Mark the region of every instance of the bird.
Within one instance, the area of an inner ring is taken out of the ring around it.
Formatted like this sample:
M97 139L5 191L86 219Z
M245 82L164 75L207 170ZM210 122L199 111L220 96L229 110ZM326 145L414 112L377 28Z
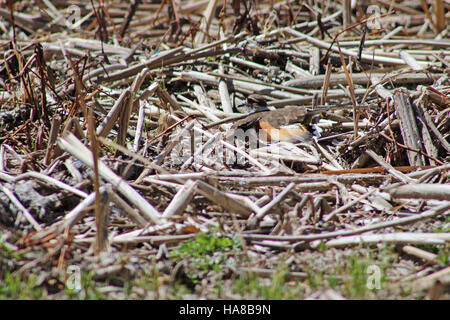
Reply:
M246 138L255 135L249 131L261 130L266 137L269 143L284 141L294 143L307 142L311 142L315 137L319 138L321 130L317 125L312 123L315 116L331 110L351 109L355 106L347 104L324 106L318 106L311 110L303 106L288 106L278 109L273 110L269 109L264 96L257 94L252 94L247 97L246 103L239 105L238 109L246 114L230 117L205 125L207 129L215 127L219 125L232 122L233 124L226 134L227 141L235 137L238 129L244 129ZM365 109L370 108L370 106L359 106L358 109Z
M245 105L246 108L250 111L248 115L237 120L233 123L227 136L233 136L238 129L246 130L254 128L260 131L260 137L265 138L266 142L289 142L294 143L305 142L309 142L313 139L313 135L308 128L314 115L318 114L320 111L307 111L304 107L289 106L275 110L270 110L267 106L267 102L263 99L253 96L249 96Z

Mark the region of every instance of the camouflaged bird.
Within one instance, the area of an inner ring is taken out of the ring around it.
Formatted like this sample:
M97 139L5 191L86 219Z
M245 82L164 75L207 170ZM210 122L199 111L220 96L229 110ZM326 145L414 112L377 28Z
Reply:
M313 135L307 128L311 123L312 117L325 110L309 111L302 107L290 106L275 110L268 109L266 101L262 99L251 96L247 99L246 107L250 110L250 114L235 121L230 130L228 136L234 135L237 129L247 130L251 128L255 128L259 130L263 130L266 137L266 142L283 141L295 143L298 142L308 142L312 140Z

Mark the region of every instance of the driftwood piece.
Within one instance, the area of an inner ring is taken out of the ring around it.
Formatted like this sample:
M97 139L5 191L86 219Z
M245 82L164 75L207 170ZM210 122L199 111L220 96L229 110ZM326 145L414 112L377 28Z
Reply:
M424 260L429 262L438 263L437 259L437 255L432 253L410 245L406 245L402 247L402 250L406 253L413 256L418 257Z
M198 184L197 181L188 180L183 187L179 189L177 193L172 200L163 213L162 216L167 218L168 217L182 213L186 208L189 203L194 196L194 192Z
M418 233L396 233L392 234L390 233L388 234L358 235L359 236L342 237L338 239L327 241L326 245L330 247L341 247L351 245L375 244L380 243L401 243L418 244L441 245L450 242L450 234L440 234Z
M103 137L107 136L110 131L115 124L120 115L126 107L130 98L130 90L126 90L122 92L122 93L103 121L98 127L96 131L96 135Z
M407 185L395 187L389 190L391 197L396 198L423 199L450 200L450 186L445 184L409 184Z
M408 92L404 90L398 90L394 92L394 102L396 113L399 119L401 132L403 139L404 143L409 147L416 150L422 150L422 142L420 132L418 129L416 119L417 115L414 111L410 99ZM420 166L424 165L424 161L420 154L416 152L411 150L406 150L410 165L415 166Z
M429 74L429 75L421 73L400 73L389 78L389 82L400 85L404 85L416 83L420 83L424 84L431 83L435 80L439 79L443 74ZM301 88L321 88L327 75L317 75L312 77L305 77L301 79L290 80L284 83L283 85ZM351 76L354 84L365 85L373 79L381 79L386 78L386 75L382 73L353 73ZM335 86L341 84L346 84L347 82L345 75L341 74L332 74L328 83L331 86Z
M252 204L250 200L244 197L239 197L236 195L231 195L221 191L199 180L198 188L203 191L203 195L204 195L210 200L219 204L231 212L247 217L249 216L251 212L257 210L257 206Z

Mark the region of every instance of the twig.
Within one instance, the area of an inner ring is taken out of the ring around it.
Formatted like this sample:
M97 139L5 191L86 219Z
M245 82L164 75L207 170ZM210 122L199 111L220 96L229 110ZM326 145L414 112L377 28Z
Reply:
M351 245L366 245L382 243L403 243L427 245L441 245L450 242L450 233L445 234L429 233L389 233L387 234L383 234L363 235L344 237L337 239L328 241L325 243L327 247L343 247Z

